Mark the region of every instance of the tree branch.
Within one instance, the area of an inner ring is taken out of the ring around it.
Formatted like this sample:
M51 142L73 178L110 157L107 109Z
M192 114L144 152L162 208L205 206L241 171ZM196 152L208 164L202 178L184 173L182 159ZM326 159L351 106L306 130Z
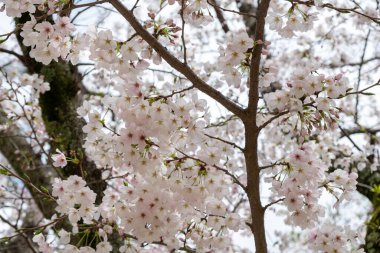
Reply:
M258 162L258 142L259 130L257 126L257 110L259 99L259 76L261 55L263 44L256 44L253 51L250 66L248 104L248 108L245 110L248 116L243 119L243 121L245 128L245 149L244 154L246 162L247 180L247 193L249 201L252 219L250 226L250 228L254 236L256 253L268 253L265 231L265 224L264 220L265 210L262 206L260 192L260 168ZM265 19L269 8L270 0L262 0L258 7L256 24L255 41L260 40L264 41L264 33Z
M240 151L244 152L244 149L235 143L221 138L209 135L210 134L204 134L208 137L212 139L213 139L223 142L232 146L235 148L239 149Z
M21 55L17 53L14 51L9 50L2 48L0 48L0 52L9 54L14 56L20 60L20 61L24 63L25 62L25 58Z
M331 9L341 13L351 13L349 12L355 13L363 17L365 17L369 19L378 24L380 24L380 18L370 16L364 13L357 11L357 7L351 8L340 8L333 5L329 3L325 3L327 4L323 4L320 6L319 7ZM299 0L285 0L293 4L300 4L308 6L308 7L315 6L314 0L303 1Z
M227 33L230 31L230 30L227 24L223 14L221 10L224 9L217 5L215 0L207 0L208 3L213 6L216 13L216 15L221 25L224 32Z
M285 200L285 198L281 198L275 201L271 202L264 206L264 210L265 210L271 206L280 202L284 200Z
M39 155L35 154L31 146L24 138L18 137L21 133L15 125L6 129L6 135L4 138L0 138L0 152L5 156L7 160L19 177L25 180L33 182L33 184L38 190L42 186L48 189L51 189L51 178L56 177L57 176L53 168L45 165L41 161ZM49 218L54 214L55 203L48 199L42 198L37 190L31 186L26 184L27 187L44 217ZM0 123L4 123L7 120L3 112L0 112Z
M351 135L347 134L345 130L339 125L338 126L339 128L342 132L349 140L354 146L358 151L362 151L362 150L353 140L350 136Z
M141 25L132 12L125 7L119 0L108 0L114 7L129 23L134 29L158 54L172 67L181 73L198 89L218 102L222 105L228 110L235 114L241 118L245 116L244 110L233 102L227 98L220 92L206 83L187 65L179 60L175 57L154 37Z
M250 110L250 113L256 113L257 109L257 105L259 98L259 75L260 69L261 55L263 47L263 44L256 44L252 53L252 56L250 64L249 88L249 97L248 110ZM264 34L265 20L268 11L270 0L263 0L260 4L258 10L258 15L256 24L255 41L259 40L264 41ZM256 125L256 118L255 123Z

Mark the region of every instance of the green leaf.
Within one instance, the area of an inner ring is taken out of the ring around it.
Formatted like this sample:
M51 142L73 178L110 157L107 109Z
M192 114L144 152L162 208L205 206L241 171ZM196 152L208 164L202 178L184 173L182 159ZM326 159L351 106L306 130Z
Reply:
M206 177L208 174L207 170L202 166L198 172L198 176L202 176Z
M380 194L380 185L375 185L371 190L372 192Z
M79 164L80 162L80 160L76 158L74 158L71 162L75 164Z
M150 98L148 100L150 107L156 100L156 98L154 97Z
M24 172L23 177L24 178L26 178L30 183L31 181L30 177L26 174Z
M5 169L0 169L0 174L7 176L10 176L11 175L9 171Z
M41 188L42 192L49 194L49 190L43 186L39 187Z
M350 13L350 10L339 9L338 11L342 13Z
M34 231L34 235L37 235L43 232L45 228L46 227L41 227L43 228L40 228Z

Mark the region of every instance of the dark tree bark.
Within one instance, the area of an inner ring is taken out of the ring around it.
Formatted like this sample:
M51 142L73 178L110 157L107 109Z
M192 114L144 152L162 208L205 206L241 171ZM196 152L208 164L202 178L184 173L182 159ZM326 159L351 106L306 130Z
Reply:
M82 76L76 66L64 61L52 62L47 66L37 62L29 56L30 48L23 45L22 38L18 32L17 39L22 50L24 59L24 64L29 73L36 73L44 76L45 81L50 82L50 90L40 96L39 104L42 111L42 117L48 134L52 140L50 143L52 153L58 148L69 156L76 156L80 159L80 164L69 163L62 171L63 177L67 177L71 175L82 175L89 184L90 188L97 194L97 202L99 204L107 184L101 178L101 171L97 169L94 163L88 160L83 148L85 134L81 131L85 123L83 119L77 117L76 109L82 104L83 100L84 87L82 83ZM22 25L30 19L29 15L24 13L21 18L15 20L17 25Z
M0 138L0 151L6 158L18 176L33 183L33 185L40 189L42 187L51 190L52 178L60 176L65 179L71 175L80 175L85 179L89 186L97 195L96 203L100 203L107 183L101 178L101 172L92 161L89 161L83 148L85 134L81 131L85 123L83 119L77 117L76 108L82 104L83 100L84 88L82 82L82 76L76 67L69 63L61 61L57 62L53 62L46 66L37 62L29 56L30 48L23 45L19 30L16 36L22 52L22 62L30 74L36 73L44 76L44 80L50 83L50 90L40 96L39 103L42 113L42 117L48 134L51 139L50 144L50 150L53 154L56 148L58 148L70 157L76 156L80 161L78 164L70 163L63 169L57 168L61 172L57 174L54 168L43 163L39 154L35 154L30 144L25 138L16 136L22 136L20 130L15 127L10 128L5 134L5 138ZM33 252L31 248L26 247L25 235L29 238L29 243L33 234L24 234L12 239L9 243L0 245L0 252L8 253L29 253L28 249ZM51 200L41 197L33 188L27 185L30 192L43 217L50 218L55 212L55 202ZM16 25L22 25L30 19L29 15L24 13L21 18L15 19ZM2 113L0 116L0 123L6 122L6 116ZM24 228L33 227L37 224L29 223L23 225ZM60 225L70 230L69 223L65 222ZM121 243L115 241L114 244L118 245Z

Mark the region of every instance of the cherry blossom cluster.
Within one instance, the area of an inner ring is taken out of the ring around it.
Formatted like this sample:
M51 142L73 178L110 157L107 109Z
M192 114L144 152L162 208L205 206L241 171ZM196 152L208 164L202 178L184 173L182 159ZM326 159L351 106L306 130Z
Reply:
M225 48L221 47L219 51L221 52L219 59L220 66L220 70L222 73L225 80L230 87L234 87L239 89L241 87L243 74L246 74L248 69L250 56L252 55L251 50L254 45L254 41L248 35L246 31L240 31L236 33L230 33Z
M21 75L16 71L4 73L3 74L5 78L4 82L1 87L0 91L1 93L1 98L6 96L11 97L12 92L14 97L16 93L21 94L25 93L26 94L30 94L30 100L37 98L38 99L40 95L50 90L50 86L49 83L44 81L44 77L36 74L31 75L25 73Z
M303 106L313 101L316 101L316 109L320 111L327 111L335 105L334 100L339 97L345 95L348 89L348 77L342 77L341 73L340 75L326 77L325 75L319 75L317 76L310 74L313 70L303 69L293 74L293 78L287 82L288 89L278 90L274 92L265 94L264 98L267 103L270 110L280 112L287 109L292 111L296 111L300 112L303 111ZM269 80L274 80L271 76Z
M67 215L74 226L73 233L79 233L76 224L81 218L85 224L90 224L99 219L100 223L97 224L99 234L103 237L104 241L98 244L96 248L97 253L108 253L113 249L107 240L107 234L112 234L115 227L119 235L126 238L125 244L119 248L120 252L128 252L129 248L137 248L136 243L152 243L161 241L170 249L177 249L182 246L180 242L186 239L178 231L184 231L189 244L196 243L198 248L206 250L229 247L229 238L222 236L216 236L216 231L220 231L223 226L238 232L240 225L240 216L233 213L226 215L225 207L215 199L211 199L205 208L213 215L206 216L189 204L206 193L196 196L197 192L189 189L183 193L182 184L179 179L172 180L176 182L173 188L173 182L165 180L157 174L151 176L151 182L140 182L144 178L137 176L130 176L126 179L131 183L119 183L116 191L110 188L106 190L102 202L97 209L93 205L95 200L93 192L84 186L86 182L81 178L74 175L63 181L56 179L53 185L53 196L57 196L57 212ZM59 234L61 244L68 244L70 240L67 232L63 231ZM72 245L66 245L64 250L74 250L71 252L87 252L87 247L76 248ZM50 252L42 247L52 248L46 243L46 239L41 239L40 252ZM179 210L183 216L184 209L189 218L181 219ZM136 244L126 239L131 237L135 237ZM162 190L155 188L159 183ZM199 215L199 221L193 219ZM36 241L44 237L38 236ZM202 200L197 200L200 206Z
M61 10L65 3L65 1L55 0L16 0L18 1L12 0L0 0L0 2L4 3L6 12L7 15L11 17L21 17L22 14L27 12L32 14L36 12L37 10L42 11L46 11L49 16L57 11Z
M296 31L303 32L309 31L313 27L314 21L318 19L316 13L310 12L308 7L301 5L293 4L289 8L282 6L273 3L268 14L267 22L270 29L278 32L281 36L286 38L294 36Z
M305 145L291 154L289 163L285 169L270 179L273 180L272 191L279 197L284 196L284 204L291 213L288 217L287 222L304 228L314 226L318 220L318 218L324 215L322 207L318 205L318 200L322 190L319 189L320 183L324 181L326 169L318 158L313 157L311 147Z
M137 74L148 67L150 61L157 65L162 62L161 56L150 47L141 39L139 37L133 38L123 41L114 38L111 30L100 30L88 35L84 34L76 36L73 41L71 51L67 58L74 64L78 63L79 56L81 51L90 51L90 56L89 57L95 64L98 68L102 68L108 70L117 70L120 77L130 82L137 81ZM172 44L177 36L178 28L169 18L165 23L160 25L153 21L146 22L146 27L152 27L157 34L157 37L163 38Z
M350 192L351 193L356 190L356 186L357 182L356 179L358 178L358 174L355 172L348 173L346 170L338 169L337 169L330 173L328 177L330 179L330 183L334 183L334 186L331 187L325 186L327 190L335 196L338 201L337 204L338 204L345 199L349 200L350 196Z
M271 2L271 3L268 15L267 23L270 29L277 32L281 37L288 38L295 36L299 32L306 32L311 30L318 19L318 15L321 10L321 7L332 7L332 5L326 1L317 0L312 3L315 4L316 8L309 4L311 2L291 3ZM368 0L361 8L360 13L356 12L354 16L358 25L368 24L377 18L378 20L379 14L376 5ZM334 9L339 12L348 13L357 6L353 4L342 1L338 5L336 0L332 9Z
M156 64L161 64L161 57L140 39L133 39L125 41L116 40L110 30L95 31L95 33L83 34L78 34L71 38L70 35L76 29L68 17L58 17L54 24L47 21L38 22L32 14L31 19L23 25L21 34L24 45L32 47L30 55L37 61L48 64L52 61L58 61L59 58L70 61L74 64L78 63L81 52L90 50L90 59L94 61L98 68L113 69L120 70L121 73L130 73L129 78L134 76L136 69L145 69L148 65L146 60L150 59ZM154 14L151 14L151 20L145 23L146 28L153 27L157 37L162 37L166 39L172 44L177 37L176 33L181 29L171 19L169 19L163 24L158 24L154 19ZM40 43L42 39L45 43Z
M61 252L64 253L108 253L112 252L112 246L107 240L99 242L96 246L96 249L88 246L78 247L69 244L71 239L71 233L61 229L58 233L59 238L58 243L60 246L64 246ZM41 233L39 233L33 237L33 241L39 246L39 251L42 253L51 253L55 252L55 244L46 242L50 240ZM122 252L129 252L127 251L119 251Z
M54 185L53 196L58 196L58 209L59 213L68 215L76 230L75 224L82 219L87 223L98 219L102 224L117 225L118 234L131 235L140 243L153 243L161 240L169 248L175 249L196 245L197 249L205 250L229 247L228 231L238 231L243 221L239 214L228 212L226 204L222 200L229 195L233 181L215 166L222 166L223 161L228 161L233 155L230 147L218 144L218 149L213 141L208 140L209 147L199 150L193 148L206 141L203 131L207 123L197 118L206 111L204 101L193 95L191 103L183 98L162 99L155 97L145 99L141 89L142 84L138 82L125 85L122 79L120 84L116 88L120 95L107 96L103 99L108 106L107 111L111 111L117 119L118 125L108 125L106 114L102 116L92 104L86 102L78 110L78 114L88 122L82 130L87 134L85 146L86 151L100 169L104 167L103 174L105 179L116 178L112 188L107 189L100 205L93 206L95 196L85 186L84 181L76 176L65 181L57 180ZM74 192L82 192L91 198L79 202L87 204L82 207L71 191L67 185L77 181L78 188ZM61 152L52 157L57 166L66 166L66 160ZM58 195L57 190L63 191L62 196ZM126 245L118 250L123 251ZM186 231L184 235L179 231ZM223 152L218 151L222 147Z
M46 1L44 0L21 0L17 1L11 0L1 0L0 2L2 2L5 6L6 12L8 16L13 17L21 17L21 14L26 12L33 13L37 10L36 5L40 5L44 3Z
M114 69L119 70L120 73L128 73L128 79L133 81L136 77L138 71L147 67L147 62L139 57L139 53L146 47L143 47L144 43L140 40L136 39L133 39L124 43L119 41L115 40L111 31L109 30L101 30L103 31L98 31L92 36L89 39L91 43L89 48L90 52L90 59L96 63L97 67L107 69L109 70ZM147 51L141 53L142 57L151 57L151 54Z
M290 116L284 118L292 125L294 133L299 133L302 139L308 136L313 132L320 132L323 130L336 128L341 110L336 104L335 100L345 96L349 90L348 82L348 78L344 77L340 74L333 76L326 76L322 74L316 76L312 74L313 70L304 69L294 73L292 79L287 82L287 88L264 94L264 99L270 111L278 113L286 111L290 111ZM270 72L263 77L272 73Z
M364 249L360 248L362 240L363 242L362 233L356 229L354 230L348 226L340 226L336 224L328 223L324 223L317 229L312 230L309 235L309 239L308 243L309 249L313 250L313 252L346 252L365 253Z
M336 197L338 203L349 197L349 194L356 190L356 179L358 175L354 172L351 173L338 169L329 174L327 167L319 157L313 156L313 147L305 144L290 154L289 161L283 169L274 173L275 175L266 179L272 182L272 190L277 198L284 197L284 204L290 213L286 221L291 224L305 228L310 228L315 227L319 220L319 218L324 216L324 207L318 203L318 201L323 189L325 189Z
M58 61L58 58L66 59L66 58L70 52L70 33L75 30L75 28L68 17L58 17L54 25L47 21L45 21L38 23L34 16L30 14L31 20L25 23L22 28L22 32L20 34L23 38L23 42L25 46L30 46L31 48L30 55L38 61L43 63L47 65L53 60Z
M197 26L202 25L206 25L212 21L213 19L208 10L208 4L206 0L192 0L188 1L174 0L169 0L168 3L172 5L176 3L177 2L180 7L184 9L185 10L181 11L182 14L187 24L188 23Z
M97 220L99 216L98 217L97 209L94 204L95 203L96 195L90 188L86 186L86 182L79 176L73 175L67 179L63 180L56 178L53 184L53 188L52 195L57 198L57 205L56 211L62 215L67 215L70 221L73 226L73 232L78 231L77 224L81 220L86 224L92 223L92 220Z
M156 16L155 12L152 11L148 13L149 18L151 19L146 21L145 20L144 25L153 35L154 36L158 38L163 38L167 40L172 44L175 44L175 42L178 37L177 32L181 30L181 28L177 26L171 18L167 19L164 23L161 19L156 20ZM168 43L162 42L166 45Z
M53 253L54 251L53 247L48 243L47 244L45 236L41 233L39 234L34 236L32 241L38 245L38 250L43 253Z
M69 37L75 29L68 17L58 17L54 24L50 22L46 21L39 22L33 15L30 15L31 19L23 25L21 34L24 45L32 47L30 55L37 61L48 64L52 61L58 61L59 58L70 61L74 64L78 63L81 52L90 51L90 60L93 60L98 68L104 68L110 70L115 69L119 71L121 77L130 81L135 80L137 73L149 66L146 60L152 60L153 63L160 64L162 60L160 56L139 38L132 38L125 41L116 40L109 29L86 34L78 34L73 37ZM152 33L166 44L165 40L173 44L175 39L179 37L175 34L181 29L170 18L163 22L159 19L155 20L155 13L150 11L149 16L151 20L146 21L145 25L147 29L153 28ZM205 7L206 2L202 3L196 1L185 6L185 19L190 15L192 20L201 20L202 13L200 10ZM62 3L58 1L48 1L47 4L50 11L60 7ZM174 5L174 0L169 2ZM16 6L20 11L21 6ZM42 38L45 43L40 43Z

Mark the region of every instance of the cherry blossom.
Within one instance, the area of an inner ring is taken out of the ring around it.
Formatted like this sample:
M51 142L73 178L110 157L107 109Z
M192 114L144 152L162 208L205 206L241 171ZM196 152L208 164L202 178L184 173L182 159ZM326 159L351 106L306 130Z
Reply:
M67 164L66 156L59 150L58 149L56 150L57 154L52 155L52 160L54 161L53 165L56 167L60 167L62 168L66 166Z

